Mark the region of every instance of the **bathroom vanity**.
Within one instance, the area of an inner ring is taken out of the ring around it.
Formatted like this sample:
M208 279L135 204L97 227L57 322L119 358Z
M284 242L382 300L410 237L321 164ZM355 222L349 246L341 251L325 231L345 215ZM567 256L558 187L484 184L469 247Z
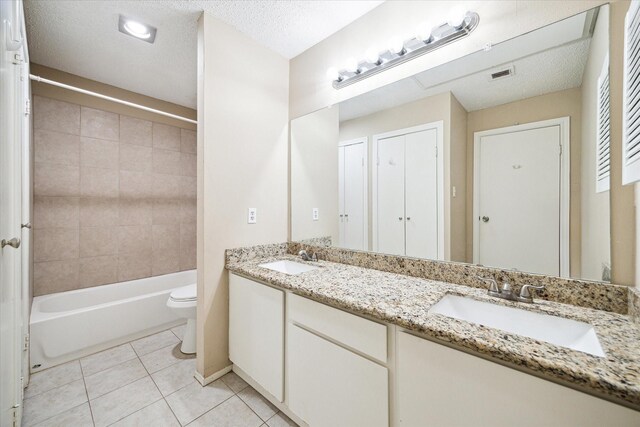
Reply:
M640 355L636 349L640 330L624 315L538 299L534 304L511 302L488 296L486 290L325 261L305 262L291 255L235 259L226 264L230 274L230 357L236 372L294 420L313 426L401 426L456 425L529 426L552 425L565 426L640 425ZM605 357L430 312L431 308L445 297L452 295L483 302L499 309L507 307L592 326ZM299 272L290 273L295 264L311 267ZM289 270L282 268L282 261L289 262Z

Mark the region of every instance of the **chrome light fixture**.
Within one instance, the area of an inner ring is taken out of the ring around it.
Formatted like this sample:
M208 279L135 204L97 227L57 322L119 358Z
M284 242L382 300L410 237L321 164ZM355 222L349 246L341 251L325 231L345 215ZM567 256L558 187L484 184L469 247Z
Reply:
M149 43L153 43L155 39L157 29L149 25L141 23L132 19L126 17L122 15L119 15L119 21L118 25L119 31L124 34L129 35Z
M391 38L387 50L380 52L374 47L369 48L365 55L365 59L360 61L350 58L342 69L330 68L327 72L327 76L332 82L334 88L339 89L403 63L467 36L476 28L479 22L479 15L475 12L461 12L454 9L445 23L435 26L427 22L422 24L417 28L415 37L405 41L398 37Z

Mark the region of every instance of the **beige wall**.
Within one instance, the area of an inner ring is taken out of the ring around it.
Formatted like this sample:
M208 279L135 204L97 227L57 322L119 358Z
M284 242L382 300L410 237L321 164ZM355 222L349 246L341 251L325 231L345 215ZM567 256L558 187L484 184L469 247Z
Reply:
M598 79L603 67L604 60L609 50L609 6L603 6L600 10L596 25L590 45L588 59L585 69L581 88L582 92L582 130L581 200L582 204L581 237L581 278L592 280L602 280L603 264L610 265L610 191L596 193L596 159L597 139L596 141Z
M555 0L551 1L523 0L509 1L493 0L460 2L480 14L480 24L470 36L464 39L342 89L335 91L326 77L326 70L330 67L338 67L349 57L361 57L370 46L386 46L390 38L399 35L408 35L427 17L445 17L452 6L453 1L392 1L386 2L331 36L291 60L290 95L290 117L295 118L334 104L469 54L480 50L488 43L496 44L602 4L607 1L569 1Z
M481 131L556 118L569 116L571 121L570 130L571 169L570 174L570 192L571 196L570 205L570 269L572 277L579 277L580 273L581 227L581 204L580 200L581 184L580 166L581 162L581 91L579 87L510 103L469 113L467 123L467 205L467 259L473 260L473 181L474 133Z
M443 121L444 133L445 169L444 173L445 203L445 260L464 261L465 236L457 231L460 227L464 227L464 218L465 200L464 196L465 178L466 134L466 112L450 92L446 92L396 107L340 123L340 140L343 141L367 136L369 141L369 153L373 153L372 149L373 135L437 121ZM370 204L369 209L369 242L372 242L372 209ZM451 198L451 186L456 186L458 194L455 200ZM369 200L371 204L372 198L371 191L372 185L370 172L369 177ZM373 171L374 160L370 154L369 159L369 171ZM462 241L451 241L452 238L461 238Z
M194 120L197 116L196 111L190 108L153 98L71 74L37 64L31 62L30 67L31 74L59 82L145 106ZM191 130L196 130L196 125L191 123L167 117L102 99L46 84L32 81L32 90L33 94L60 100L131 117L169 125Z
M331 236L333 244L338 244L338 148L339 108L335 107L322 110L291 121L291 159L290 163L291 173L291 239L297 241L317 237ZM319 208L319 221L313 221L312 215L312 208Z
M289 76L288 61L228 25L205 13L199 19L198 42L198 240L197 372L206 378L229 366L228 353L228 274L224 268L224 253L227 248L286 241L288 226L288 88ZM257 208L257 224L247 224L247 210L250 206Z
M34 155L34 296L193 269L196 265L195 199L196 195L196 136L194 131L67 102L35 95L33 99ZM40 88L34 88L34 93L41 93Z
M634 185L622 185L622 126L623 62L624 20L630 1L618 1L610 4L610 88L611 92L610 105L611 127L611 200L611 242L612 282L618 284L632 285L635 281L635 253L636 249L635 226Z
M467 237L466 233L467 211L467 200L466 196L467 188L467 152L466 142L467 136L467 112L452 94L451 99L450 155L451 162L450 169L451 186L448 192L450 199L450 226L448 232L450 234L451 248L450 258L452 261L471 262L466 256ZM456 195L452 194L455 188Z

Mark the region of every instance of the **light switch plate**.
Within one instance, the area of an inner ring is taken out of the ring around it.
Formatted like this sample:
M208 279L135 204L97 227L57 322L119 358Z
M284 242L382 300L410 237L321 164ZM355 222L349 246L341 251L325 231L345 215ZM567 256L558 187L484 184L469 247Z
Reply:
M248 224L253 224L257 223L257 209L255 208L248 208L248 212L247 219Z
M319 209L317 208L313 208L312 211L312 217L313 221L318 221L319 219Z

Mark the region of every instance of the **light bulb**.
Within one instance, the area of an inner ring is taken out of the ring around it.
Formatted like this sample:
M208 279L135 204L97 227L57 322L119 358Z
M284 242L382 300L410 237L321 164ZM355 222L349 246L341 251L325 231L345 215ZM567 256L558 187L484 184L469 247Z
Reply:
M457 28L461 26L466 16L466 11L464 7L460 6L452 7L448 13L447 24L455 28Z
M395 36L397 37L392 37L389 43L389 51L393 53L393 54L402 55L404 52L404 44L402 38Z
M151 34L147 26L135 21L129 20L124 23L124 29L132 35L136 37L145 39L150 38Z
M379 51L376 47L373 46L366 50L366 61L373 64L378 64L380 60Z
M420 40L421 41L426 42L431 38L432 30L434 26L431 22L422 22L416 29L416 39Z
M358 71L358 63L356 59L352 57L347 59L345 66L345 68L348 72L355 73Z
M336 81L340 79L340 75L337 69L333 67L332 67L328 69L326 74L328 79L332 81Z

